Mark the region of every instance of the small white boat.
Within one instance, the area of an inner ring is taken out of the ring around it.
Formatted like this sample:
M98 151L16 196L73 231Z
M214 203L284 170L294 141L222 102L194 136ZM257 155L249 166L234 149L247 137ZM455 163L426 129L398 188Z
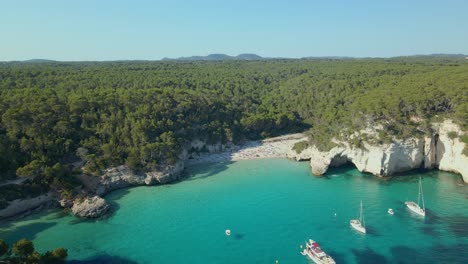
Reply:
M356 230L360 232L365 234L366 232L366 230L364 222L363 213L362 201L361 199L360 210L360 216L358 221L358 219L354 219L350 221L350 225Z
M313 240L309 239L309 240L306 244L306 248L302 251L300 252L302 255L307 256L317 264L334 264L336 263L332 257L324 252L320 247L318 243L317 243Z
M231 230L227 229L226 231L225 229L225 234L228 236L232 235L231 234Z
M425 207L423 193L421 177L420 176L419 187L418 198L418 202L416 203L412 201L406 201L405 203L408 208L413 212L421 216L425 217ZM422 202L422 209L420 205L419 206L420 201Z
M389 207L388 212L390 215L394 215L394 212L392 208L390 208Z

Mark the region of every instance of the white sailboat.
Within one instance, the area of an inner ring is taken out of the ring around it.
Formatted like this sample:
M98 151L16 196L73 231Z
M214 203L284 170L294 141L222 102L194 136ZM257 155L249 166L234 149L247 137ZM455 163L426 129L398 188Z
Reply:
M405 203L408 208L415 213L419 215L424 217L425 215L425 207L423 193L421 177L420 178L419 185L418 202L416 203L412 201L406 201ZM422 202L422 208L419 206L420 202Z
M366 230L364 222L363 211L362 201L361 199L360 208L360 215L359 220L355 219L354 219L350 221L350 225L356 230L363 233L366 233Z

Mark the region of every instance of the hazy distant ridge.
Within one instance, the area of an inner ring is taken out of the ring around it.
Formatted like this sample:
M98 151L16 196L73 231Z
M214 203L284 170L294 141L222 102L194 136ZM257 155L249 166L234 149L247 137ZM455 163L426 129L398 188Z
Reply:
M165 61L215 61L234 60L251 61L260 60L283 59L317 60L343 60L366 59L371 59L384 58L389 59L412 58L467 58L468 60L468 55L462 54L437 53L433 54L420 54L399 56L389 57L369 57L365 58L361 57L335 56L307 56L300 58L274 57L263 57L256 54L250 53L245 53L234 56L218 53L216 54L210 54L206 56L196 56L173 58L164 58L160 60ZM53 63L68 62L66 61L61 61L46 59L28 59L30 60L14 61L0 61L0 63ZM140 61L148 61L146 60L124 60L115 60L99 61L102 62L117 62ZM93 61L87 61L73 61L76 62L95 62Z
M210 54L206 56L199 56L181 57L173 59L171 58L164 58L161 60L172 60L193 61L208 61L229 60L262 60L267 59L260 56L256 54L244 53L245 54L240 54L236 56L231 56L224 54Z

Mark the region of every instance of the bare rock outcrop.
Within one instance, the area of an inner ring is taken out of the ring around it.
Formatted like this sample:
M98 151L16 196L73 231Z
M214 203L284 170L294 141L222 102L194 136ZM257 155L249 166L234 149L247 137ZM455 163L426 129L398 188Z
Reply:
M74 215L85 218L97 218L102 216L108 212L111 206L102 198L98 196L93 197L88 197L84 199L79 199L75 200L71 209Z
M148 185L163 184L175 181L181 178L185 166L185 162L187 158L187 151L183 150L179 156L179 160L174 164L161 166L156 170L144 173L136 173L127 166L123 165L107 169L101 177L100 175L99 181L93 188L92 192L101 196L113 190L129 187L129 186Z
M177 180L180 179L180 178L185 167L185 160L178 160L174 165L166 166L160 170L156 171L153 171L145 173L145 178L144 182L146 185L163 184L172 182Z
M131 169L124 165L116 167L107 169L102 176L99 177L99 181L96 187L95 193L98 195L103 195L113 190L119 189L131 186L138 185L145 185L145 177L146 176L134 173Z

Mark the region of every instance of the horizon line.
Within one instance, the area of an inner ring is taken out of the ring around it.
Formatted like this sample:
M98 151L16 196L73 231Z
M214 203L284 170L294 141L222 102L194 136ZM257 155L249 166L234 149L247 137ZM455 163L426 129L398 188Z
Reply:
M231 55L224 53L210 53L206 55L197 55L174 57L163 57L159 59L131 59L87 60L60 60L39 58L35 58L19 60L2 60L1 63L24 62L72 62L114 62L137 61L144 61L148 62L159 61L198 61L221 61L224 59L213 59L211 60L195 59L195 57L204 58L213 55L221 55L231 57L233 61L240 55L255 55L261 57L258 59L251 59L250 61L282 59L287 60L316 59L328 59L332 58L339 59L385 59L405 57L453 57L466 57L468 60L468 54L462 53L440 53L418 54L406 55L384 56L357 56L335 55L312 56L292 57L285 57L277 56L279 57L262 56L255 53L240 53L236 55ZM237 59L242 60L249 61L249 59Z

